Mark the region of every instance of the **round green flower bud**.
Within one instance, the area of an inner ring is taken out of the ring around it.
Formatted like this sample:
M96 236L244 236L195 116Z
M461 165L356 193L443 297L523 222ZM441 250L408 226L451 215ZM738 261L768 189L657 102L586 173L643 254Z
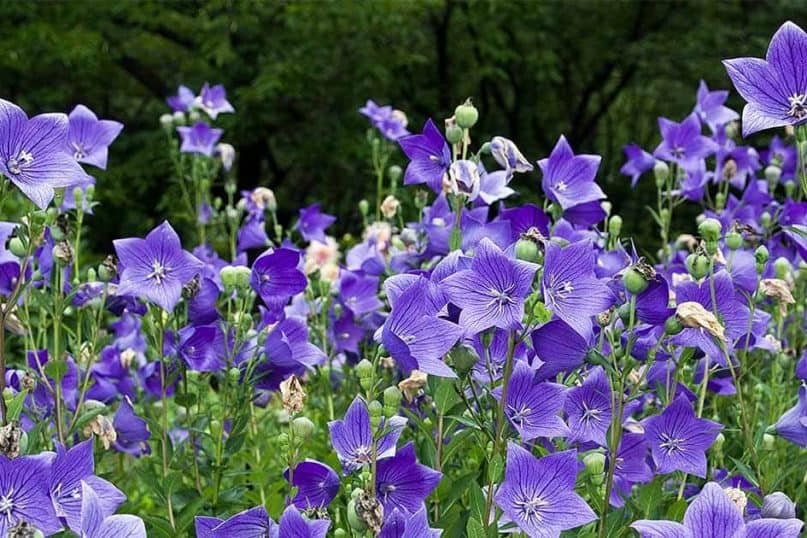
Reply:
M686 259L686 265L689 273L695 280L699 280L703 278L708 274L709 268L709 261L707 257L699 254L690 254Z
M237 269L233 266L224 266L220 271L220 277L224 286L226 290L233 290L236 288L238 281Z
M756 263L762 265L766 264L769 259L769 252L765 245L761 245L755 250L754 254Z
M390 179L393 184L397 184L400 180L403 174L403 170L400 166L396 165L392 165L388 168L387 172Z
M26 256L27 252L24 244L22 240L18 237L12 237L8 244L8 249L13 255L21 258Z
M623 323L627 326L630 322L630 306L628 303L624 303L617 309L617 313Z
M374 370L373 365L368 359L363 359L355 366L355 370L359 379L369 378L373 378Z
M711 218L706 218L699 224L698 229L700 235L707 241L716 241L720 238L720 234L722 229L722 224L717 219Z
M362 532L367 529L367 525L359 515L356 509L356 499L354 498L349 501L347 508L347 516L348 522L351 528L356 531Z
M369 202L365 199L363 199L358 202L358 207L361 214L361 215L365 216L368 214L369 208Z
M722 192L718 192L715 196L715 208L720 211L722 211L725 207L726 199L726 195Z
M611 236L615 237L619 237L621 233L621 229L623 224L623 219L618 215L614 215L609 219L608 226L608 231Z
M593 451L586 454L583 458L583 463L585 464L586 470L592 477L598 477L602 480L605 467L606 459L604 453L597 451Z
M343 529L339 528L334 531L334 538L346 538L347 536L347 532Z
M517 241L515 249L516 258L520 260L535 263L539 261L540 250L536 242L532 240L522 238Z
M623 273L622 280L626 290L632 294L637 295L646 290L649 284L643 275L639 271L632 267L630 267Z
M669 177L670 171L669 167L665 161L657 160L653 168L653 171L657 186L663 187Z
M665 333L669 335L676 335L680 333L684 328L677 316L673 315L666 319L664 326Z
M90 267L87 271L87 281L90 282L97 282L98 279L96 270L92 267Z
M372 400L368 405L368 410L370 417L371 426L375 429L379 426L381 419L383 415L383 405L377 400Z
M303 439L307 439L311 437L315 430L315 425L310 419L304 416L301 416L294 419L291 424L292 430L296 438Z
M659 213L660 219L661 217L662 222L667 222L669 221L671 217L670 210L667 208L662 208Z
M716 452L720 452L725 442L725 437L722 433L722 432L717 434L717 436L711 448Z
M775 438L772 434L764 433L763 436L763 448L769 451L774 449L775 445Z
M491 143L489 142L485 142L481 147L479 151L480 154L490 154L491 152Z
M235 271L235 287L242 290L250 288L250 283L251 271L248 267L244 266L234 266L233 268Z
M446 139L448 143L454 145L459 143L463 140L464 133L463 129L457 125L449 125L446 129Z
M387 408L393 408L396 412L402 400L402 394L399 388L395 386L390 386L383 391L383 399L385 410L385 412Z
M450 357L453 365L459 374L464 375L471 371L479 359L479 358L474 351L465 346L458 346L450 352Z
M778 183L780 179L782 174L782 170L779 166L773 165L768 165L764 171L765 177L768 182L772 184Z
M789 180L784 183L785 191L785 193L788 198L793 198L796 191L797 183L791 180Z
M455 108L455 119L458 126L464 129L468 129L474 126L478 120L479 112L473 105L469 98L465 103Z
M776 278L783 280L787 280L790 274L791 269L791 265L788 259L783 257L778 257L774 262L774 267Z
M742 234L734 231L726 234L725 241L727 247L731 250L737 250L741 248L743 244L743 239Z
M166 129L171 130L173 126L174 119L172 115L167 113L160 116L159 120L162 127Z
M241 371L239 368L233 367L228 370L227 374L229 379L231 383L236 383L240 380L241 376Z

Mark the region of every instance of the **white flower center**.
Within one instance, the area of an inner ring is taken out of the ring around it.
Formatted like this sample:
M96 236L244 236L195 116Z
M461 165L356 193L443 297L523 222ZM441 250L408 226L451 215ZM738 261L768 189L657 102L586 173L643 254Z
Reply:
M669 454L677 452L681 453L685 451L685 447L683 446L686 440L679 438L674 438L669 435L663 432L660 437L662 441L659 446L663 449Z
M790 107L787 112L789 116L799 120L807 118L807 93L796 94L788 98Z
M7 162L7 167L10 172L15 175L19 175L27 167L34 162L33 154L23 149L17 156L10 157Z
M5 516L7 522L11 522L12 511L15 507L12 497L14 491L12 487L8 493L0 498L0 516ZM18 506L21 508L23 506Z
M74 159L79 160L87 157L88 151L82 143L73 141L71 144L74 150Z
M557 192L561 192L562 193L566 191L568 187L568 185L564 182L566 181L560 181L556 183L554 187Z
M149 278L153 278L159 286L166 280L166 279L171 269L165 266L158 260L154 260L152 263L152 271L146 276Z
M542 521L542 508L550 504L539 497L536 496L531 498L525 498L515 501L515 506L518 512L521 514L522 518L534 524Z

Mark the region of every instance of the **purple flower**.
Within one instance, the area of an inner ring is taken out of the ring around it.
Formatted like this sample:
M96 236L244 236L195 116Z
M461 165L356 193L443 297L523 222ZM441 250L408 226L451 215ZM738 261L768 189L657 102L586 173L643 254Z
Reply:
M42 114L29 119L21 108L7 101L0 99L0 172L16 186L41 209L45 209L54 196L54 188L85 183L88 179L85 173L67 149L68 119L65 114Z
M71 153L78 162L90 164L102 169L106 169L108 153L108 146L112 143L122 130L124 124L110 120L100 120L90 109L83 105L77 105L68 116L69 124L67 140L67 151Z
M523 173L532 171L533 167L520 151L513 141L500 136L495 136L490 142L490 148L491 154L498 164L504 168L508 179L514 172Z
M207 123L199 121L192 127L184 126L180 126L176 128L182 139L180 151L184 153L196 153L205 155L209 157L213 155L215 145L223 133L223 129L211 128Z
M724 61L727 72L738 92L747 102L743 110L742 123L744 137L761 130L788 125L797 125L807 120L807 69L807 34L797 25L788 21L779 28L772 38L765 59L753 58L738 58Z
M568 373L582 365L588 350L588 342L576 330L561 319L556 319L545 324L534 331L531 336L536 357L542 363L536 373L539 379L550 379L561 373Z
M117 451L127 453L136 457L151 454L151 449L148 443L150 436L150 432L147 424L145 420L137 416L128 397L124 397L121 401L120 405L113 419L113 426L117 434L117 438L113 445Z
M197 101L202 109L207 113L210 118L215 120L218 114L223 113L230 113L234 112L234 107L226 100L226 92L224 88L221 84L210 87L208 83L205 83L201 90L200 94Z
M607 285L597 279L594 272L595 264L595 254L589 242L574 243L564 248L552 242L547 243L542 286L545 304L552 312L584 336L591 334L591 317L608 309L613 301L613 295Z
M576 451L572 450L552 454L537 460L531 453L510 441L508 445L505 477L495 496L496 503L513 522L523 531L529 535L550 538L558 538L562 531L578 527L596 519L596 515L580 496L574 491L578 467Z
M478 333L492 327L507 329L515 329L519 327L524 312L524 301L532 290L532 279L538 267L531 263L510 259L490 239L484 239L477 245L470 269L460 271L442 281L442 285L450 301L462 309L458 323L470 333Z
M497 201L502 200L517 192L507 186L509 179L506 171L502 170L489 173L480 167L480 186L478 199L488 205L492 204Z
M674 122L665 118L658 118L659 126L662 136L662 141L654 151L654 157L676 163L686 170L693 170L697 168L702 160L717 151L718 147L716 142L701 134L701 123L697 114L693 112L680 123Z
M616 456L614 479L614 486L609 501L612 506L619 507L624 506L624 498L630 497L633 485L637 483L645 483L653 480L654 475L648 463L648 447L644 434L630 433L625 433L622 437Z
M105 480L94 475L93 440L89 439L67 450L60 443L56 444L57 453L52 465L49 487L51 499L57 516L65 519L68 527L76 533L80 533L82 528L82 513L84 505L82 494L83 490L82 485L90 486L93 492L100 496L97 500L96 505L102 517L112 515L125 500L125 495L112 484Z
M567 392L564 409L568 417L569 428L571 433L568 439L572 442L594 442L601 446L607 446L606 436L610 423L612 414L611 403L612 396L609 382L602 367L598 366L591 371L581 385L574 387Z
M696 418L689 400L682 394L677 397L661 414L647 418L644 422L646 437L650 445L653 458L659 474L666 474L678 470L705 479L707 462L705 452L713 443L723 426L718 423L705 419Z
M263 506L253 508L243 511L232 516L218 525L209 530L209 536L212 538L257 538L261 537L274 538L279 537L279 531L277 523L270 518L266 510Z
M442 361L442 357L452 348L463 332L463 328L437 315L446 306L447 300L436 284L423 277L408 278L415 275L400 275L386 280L384 286L392 307L392 311L381 328L376 334L376 340L380 340L384 346L405 373L415 369L434 375L445 377L456 377L453 371Z
M176 353L186 364L190 370L201 372L213 372L221 370L224 366L224 362L218 355L216 344L220 333L216 326L209 325L207 326L188 326L181 329L178 334L179 340Z
M395 110L390 106L379 106L373 100L368 100L365 106L358 111L370 120L374 127L378 129L384 137L391 141L396 141L405 136L410 134L406 128L407 122L405 114L399 110Z
M374 435L371 427L369 411L365 402L358 395L353 401L346 412L343 420L336 420L329 423L330 438L345 473L349 474L371 462L372 442ZM396 444L407 421L401 417L392 417L388 424L378 427L383 430L385 426L389 428L389 432L383 435L377 442L377 460L394 456L396 449Z
M264 348L266 359L258 364L255 374L257 378L256 385L259 389L276 390L281 382L292 374L302 375L306 368L322 364L325 359L324 353L317 347L308 341L308 327L303 319L295 317L289 317L279 322L271 331L265 341Z
M320 212L320 204L317 203L299 210L299 218L294 228L299 231L305 241L310 242L315 240L321 243L326 243L327 239L325 235L324 230L337 221L335 216Z
M683 524L670 521L639 520L630 525L644 538L731 538L735 537L756 538L797 538L803 525L799 519L759 519L745 524L741 511L716 482L709 482L703 488L701 492L688 508L684 516Z
M595 155L575 155L564 136L561 136L549 157L542 159L537 163L543 174L542 188L547 197L561 206L565 210L580 204L600 200L606 197L602 190L594 181L602 157Z
M131 295L145 298L169 312L173 310L180 299L183 286L203 270L203 263L190 253L182 249L179 237L166 220L147 235L145 239L135 238L118 239L113 242L118 257L123 268L117 295Z
M425 507L412 514L408 513L395 508L390 515L385 515L384 522L380 533L377 538L437 538L441 536L442 531L438 529L430 529Z
M43 532L46 536L54 534L62 529L54 509L48 488L51 465L51 457L47 455L18 457L12 460L0 454L0 536L8 536L9 530L23 521Z
M624 147L623 150L628 160L622 167L620 171L623 175L631 176L631 187L635 187L640 176L654 167L656 160L653 156L634 143Z
M395 456L377 461L376 496L383 505L385 513L390 513L396 508L411 513L417 512L422 506L424 501L435 488L441 479L443 474L417 462L413 443L409 442L397 452Z
M311 508L325 508L331 503L337 494L340 486L340 481L338 476L332 468L316 460L307 459L297 464L294 469L292 485L297 488L297 494L290 502L302 511ZM288 469L284 472L284 476L287 481L290 473Z
M343 305L351 311L354 315L359 316L376 311L381 308L383 304L377 295L379 283L379 277L365 274L363 271L355 271L343 270L340 275L339 292L339 298Z
M330 525L330 520L324 519L318 519L306 520L300 513L294 505L290 505L285 510L281 517L279 527L277 533L277 537L300 538L325 538ZM273 538L276 536L270 533L268 537ZM246 537L251 535L243 535Z
M405 172L404 179L404 185L421 184L425 183L436 193L442 192L443 180L451 163L451 151L448 144L430 118L424 125L422 134L413 134L402 138L398 141L402 150L410 160Z
M728 91L724 90L710 91L705 82L701 79L697 94L697 102L694 111L705 124L709 125L713 132L717 132L719 128L724 126L728 123L733 121L739 119L739 114L735 111L725 106L724 104L728 97Z
M165 100L174 112L187 112L194 103L196 98L193 92L187 87L181 84L178 88L177 95L169 97Z
M775 426L777 432L780 436L793 443L807 449L807 385L803 383L799 389L798 401L796 405L781 416Z
M291 297L305 290L307 284L307 280L303 272L299 269L300 253L295 250L284 248L268 249L255 261L252 268L250 278L250 284L253 289L270 309L281 309Z
M116 515L108 514L106 510L107 499L103 499L103 493L97 491L85 481L81 481L80 487L81 491L80 527L76 532L83 538L147 538L145 526L141 518L129 514Z
M558 415L563 406L566 395L566 387L555 383L536 381L535 371L530 368L524 361L520 361L515 364L513 373L508 385L505 413L524 443L540 437L559 437L568 435L569 431L566 425ZM502 388L498 388L493 392L497 400L501 400Z

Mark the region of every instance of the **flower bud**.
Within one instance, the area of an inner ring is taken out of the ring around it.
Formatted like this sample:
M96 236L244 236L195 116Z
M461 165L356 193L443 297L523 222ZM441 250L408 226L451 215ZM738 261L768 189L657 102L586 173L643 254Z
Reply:
M664 326L665 334L670 335L676 335L680 333L684 328L678 317L674 315L666 319Z
M378 428L383 415L383 405L378 400L374 400L368 403L368 410L370 417L370 421L372 429L374 430Z
M387 168L387 173L392 185L397 185L399 182L403 174L403 170L400 166L396 165L392 165Z
M369 202L365 199L363 199L358 202L358 207L361 215L366 217L368 213L369 209Z
M621 229L623 224L623 219L618 215L614 215L609 219L608 226L608 232L611 236L615 237L619 237L621 233Z
M656 182L656 185L660 188L664 187L665 183L669 177L670 172L669 167L665 161L657 160L653 168L653 171Z
M383 394L384 410L384 415L388 418L396 414L400 405L403 396L401 390L394 386L390 386L384 390Z
M452 364L459 374L464 375L471 371L471 369L475 366L479 359L475 352L462 344L451 351L450 354Z
M8 246L8 250L15 256L21 258L27 255L25 246L22 240L18 237L12 237L9 241Z
M768 261L769 257L769 252L765 245L760 245L755 251L754 255L756 263L756 269L758 274L762 274Z
M339 528L334 531L334 538L346 538L347 536L347 532L343 529Z
M700 223L698 227L699 234L707 241L717 241L720 237L722 225L717 219L711 218L707 218Z
M181 111L175 111L172 116L172 117L174 124L179 125L184 125L186 122L186 118L185 114Z
M633 267L630 267L623 272L622 280L626 290L632 294L637 295L643 292L647 289L649 284L642 273Z
M521 238L516 242L515 251L516 258L520 260L534 263L538 263L540 258L540 250L536 242L530 239Z
M791 180L789 180L784 183L785 191L785 193L788 198L793 198L796 191L797 183Z
M761 510L761 518L786 519L791 519L796 517L796 505L787 495L781 492L776 492L766 495L763 499L763 504Z
M597 485L602 484L604 477L605 466L606 460L605 455L599 451L593 451L586 454L583 458L583 462L585 465L587 473L591 476L593 482Z
M783 257L778 257L774 262L774 267L776 278L783 280L787 280L790 275L791 265L788 259Z
M722 211L725 207L726 199L726 195L722 192L718 192L715 196L715 207L718 211Z
M462 128L455 124L453 124L446 127L446 139L450 145L454 145L458 144L463 140L464 132Z
M775 439L774 435L769 434L765 433L762 440L763 448L769 451L774 449L775 445Z
M226 291L231 291L235 289L237 285L238 279L236 268L233 266L225 266L221 268L219 274Z
M373 365L368 359L363 359L355 366L355 370L359 379L372 378L374 373Z
M717 453L720 453L725 442L725 436L720 431L712 444L711 449Z
M686 259L685 264L689 273L693 279L698 280L702 279L708 274L709 268L709 260L705 256L698 254L689 254Z
M774 184L778 183L781 177L782 173L782 169L778 166L772 164L766 167L764 171L765 178L770 184Z
M241 371L239 368L235 367L231 367L227 372L228 377L230 382L232 383L236 383L240 380L241 376Z
M172 130L174 119L172 115L167 113L160 116L159 121L162 127L168 130Z
M315 430L315 425L309 418L302 416L294 419L291 423L291 428L296 438L306 440L312 436Z
M478 111L469 98L463 104L456 107L454 116L458 126L464 129L468 129L474 126L478 120Z
M730 250L735 251L741 248L743 244L743 238L741 234L735 231L733 231L726 234L725 241L726 245Z
M772 218L770 213L767 210L760 215L760 224L766 229L770 227Z

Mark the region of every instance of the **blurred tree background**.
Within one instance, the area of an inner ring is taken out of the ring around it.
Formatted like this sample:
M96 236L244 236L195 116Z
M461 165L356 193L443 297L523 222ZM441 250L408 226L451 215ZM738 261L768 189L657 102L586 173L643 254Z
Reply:
M761 56L771 35L784 20L807 21L805 2L709 1L680 2L473 0L405 0L152 2L79 0L70 2L4 2L0 9L5 25L0 41L0 95L33 113L71 109L77 103L86 104L102 117L122 121L126 128L111 150L109 171L97 174L100 206L92 220L94 249L106 252L112 238L144 232L171 211L171 167L158 117L167 111L164 99L184 83L196 91L204 82L223 83L238 114L223 117L224 138L238 149L237 176L241 188L264 185L274 189L287 222L302 204L321 200L328 211L340 214L340 232L356 228L358 200L373 191L366 137L367 121L356 111L368 98L405 110L414 131L429 117L442 120L466 97L471 96L483 114L474 135L478 141L497 133L514 139L532 162L548 154L560 134L566 134L576 151L603 155L599 180L626 222L626 233L647 234L650 220L642 207L656 192L648 180L631 193L628 179L619 175L623 145L633 141L652 151L658 141L657 116L679 120L691 111L700 78L714 88L730 88L720 59L744 55ZM537 196L539 175L518 176L513 186L527 197ZM733 92L729 104L739 111L743 102Z

